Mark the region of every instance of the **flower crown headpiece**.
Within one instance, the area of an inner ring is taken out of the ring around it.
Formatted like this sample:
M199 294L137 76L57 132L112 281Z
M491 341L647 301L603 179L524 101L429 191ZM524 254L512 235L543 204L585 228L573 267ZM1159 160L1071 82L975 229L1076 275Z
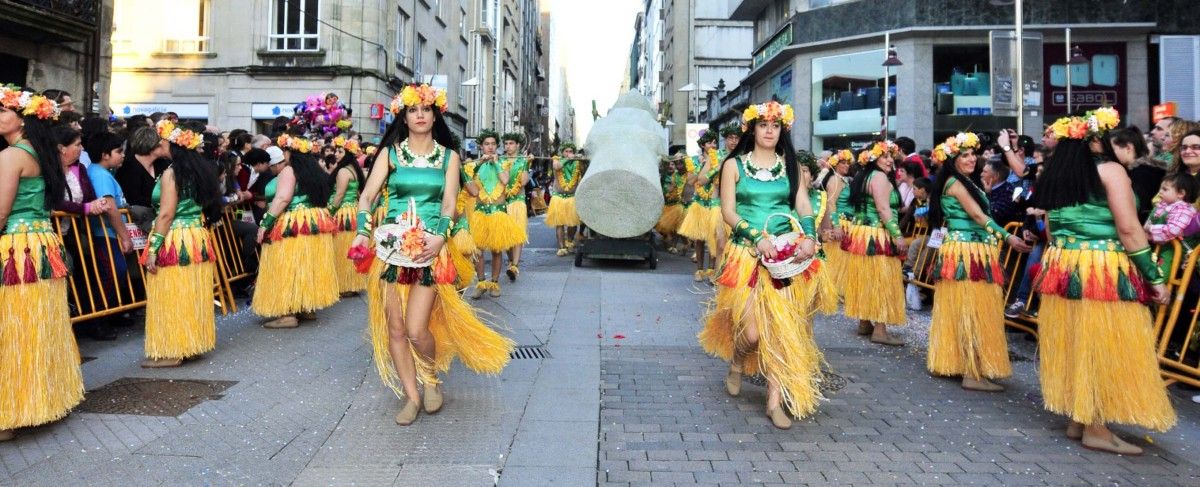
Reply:
M355 139L348 139L344 144L343 148L349 153L356 155L361 155L362 151L360 143Z
M174 123L169 120L163 119L156 124L156 130L159 137L172 143L193 151L203 143L203 136L195 132L177 127Z
M501 138L501 142L508 141L513 141L519 144L524 144L524 135L519 132L509 132L504 134Z
M1061 117L1052 124L1051 128L1058 139L1072 139L1083 140L1094 137L1101 137L1120 123L1120 116L1116 109L1111 107L1103 107L1087 112L1081 117Z
M722 137L736 136L740 136L743 130L736 124L730 124L720 129L720 133Z
M932 151L931 158L939 164L956 157L963 151L968 149L977 150L980 148L980 139L975 133L969 132L959 132L957 135L949 138L943 143L938 145Z
M781 123L785 129L790 129L795 119L794 109L789 105L783 104L773 100L761 104L748 106L742 114L742 122L741 129L743 132L747 131L752 122L757 120L772 121L777 121Z
M305 138L292 136L287 134L281 134L276 141L277 146L283 149L295 152L304 153L308 153L312 152L314 144L311 140Z
M390 111L394 114L400 114L406 107L421 106L426 105L436 107L441 113L445 113L448 109L448 104L445 90L438 89L426 84L411 84L404 87L392 100L390 104Z
M56 102L42 95L27 91L24 91L13 85L0 85L0 106L14 111L23 116L34 116L43 120L54 120L58 118L61 112Z
M876 141L868 148L859 153L858 158L858 163L865 166L875 161L886 154L891 154L894 158L898 158L902 156L899 147L891 140Z
M854 156L852 151L848 149L841 149L833 152L827 160L827 164L831 167L835 167L842 162L849 164L855 162Z

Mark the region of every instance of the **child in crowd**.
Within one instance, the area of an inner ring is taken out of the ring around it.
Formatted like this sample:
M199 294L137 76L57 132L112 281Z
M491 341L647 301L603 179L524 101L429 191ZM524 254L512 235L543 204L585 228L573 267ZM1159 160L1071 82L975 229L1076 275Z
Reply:
M1183 237L1187 226L1198 215L1194 204L1200 194L1200 182L1194 176L1181 172L1166 176L1161 183L1158 195L1159 201L1144 225L1149 241L1153 244L1164 244ZM1172 266L1163 269L1165 274L1172 275L1175 267L1171 265L1174 252L1170 246L1164 246L1159 256L1160 266Z

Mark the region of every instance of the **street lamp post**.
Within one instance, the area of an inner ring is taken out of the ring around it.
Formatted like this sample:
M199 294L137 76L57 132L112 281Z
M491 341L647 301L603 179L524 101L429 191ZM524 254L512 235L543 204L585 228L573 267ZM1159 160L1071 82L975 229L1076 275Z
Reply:
M472 87L471 106L471 116L470 121L475 134L480 131L477 109L479 77L475 76L470 79L465 81L460 84L461 87Z
M1078 45L1071 47L1071 28L1065 28L1065 51L1066 61L1065 65L1066 75L1066 112L1068 116L1072 113L1072 67L1075 65L1087 64L1088 60L1082 54L1082 52Z
M903 63L899 60L894 46L890 45L890 31L885 34L885 59L882 65L885 69L885 73L883 89L883 106L882 135L885 140L889 135L889 123L890 91L889 87L890 77L890 68L894 66L901 66Z

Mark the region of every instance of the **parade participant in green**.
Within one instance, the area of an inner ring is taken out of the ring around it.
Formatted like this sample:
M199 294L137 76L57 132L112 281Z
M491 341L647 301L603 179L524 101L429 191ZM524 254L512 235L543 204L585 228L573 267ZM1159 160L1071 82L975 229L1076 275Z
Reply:
M528 241L528 211L524 189L529 180L529 160L518 152L524 141L524 136L517 132L511 132L503 135L504 155L499 159L502 170L508 174L508 179L505 189L505 195L507 203L507 212L516 224L522 237L521 242L508 250L509 264L506 274L513 283L519 275L519 269L523 247Z
M579 217L575 207L574 193L583 172L582 162L575 158L575 145L568 142L561 145L562 157L555 156L552 161L552 165L555 177L552 186L550 203L546 215L546 225L555 228L558 247L556 255L565 256L573 250L575 245L576 230L580 223Z

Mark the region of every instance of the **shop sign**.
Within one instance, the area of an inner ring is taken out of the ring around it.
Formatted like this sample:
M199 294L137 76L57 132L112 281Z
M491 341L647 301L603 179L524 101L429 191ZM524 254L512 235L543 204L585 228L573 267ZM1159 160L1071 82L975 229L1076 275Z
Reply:
M115 114L120 117L128 117L134 115L144 115L148 116L155 113L175 112L181 119L200 119L207 120L209 116L209 107L207 103L122 103L113 105Z
M251 118L257 120L272 120L281 116L292 117L295 103L251 103Z
M1178 110L1176 102L1166 102L1166 103L1155 105L1152 110L1152 120L1155 124L1165 118L1177 116Z
M788 46L792 44L793 38L793 25L789 23L755 54L753 60L753 67L756 68L772 58Z

